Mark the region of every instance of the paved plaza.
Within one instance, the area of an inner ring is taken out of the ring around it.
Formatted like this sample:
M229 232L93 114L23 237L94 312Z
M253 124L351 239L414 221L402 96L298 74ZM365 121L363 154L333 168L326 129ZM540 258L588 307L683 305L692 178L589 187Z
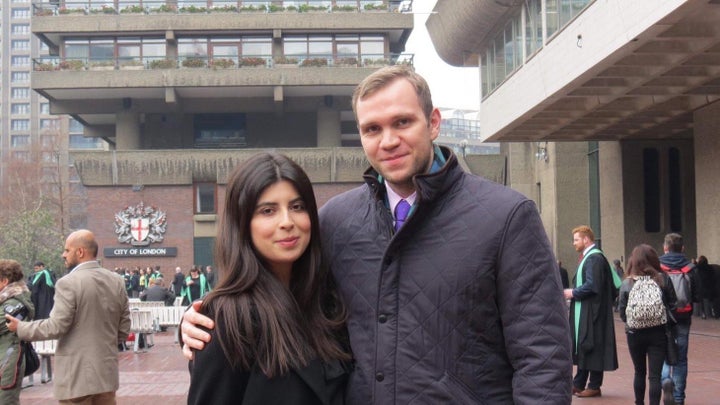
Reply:
M173 329L167 332L155 334L155 346L142 353L124 352L119 354L120 362L120 388L118 392L118 405L174 405L185 404L189 381L187 363L182 356L178 345L173 342ZM690 348L690 359L686 405L720 404L720 321L695 318L691 329ZM606 373L601 398L573 398L573 404L611 405L624 405L633 403L632 383L633 373L622 323L616 316L616 332L620 367L617 371ZM21 405L53 404L52 383L40 384L40 372L34 376L35 385L22 390Z

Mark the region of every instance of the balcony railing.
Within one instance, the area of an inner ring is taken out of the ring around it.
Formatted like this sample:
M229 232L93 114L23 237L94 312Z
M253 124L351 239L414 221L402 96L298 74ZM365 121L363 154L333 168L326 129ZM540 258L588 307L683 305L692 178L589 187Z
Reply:
M335 68L356 67L377 68L390 65L413 65L414 54L367 54L359 58L345 55L312 55L275 57L254 55L200 56L183 56L176 59L167 59L163 57L121 57L110 59L56 57L48 56L33 59L33 71L56 71L60 70L69 71L92 70L144 70L167 69L209 69L213 70L246 68L321 67Z
M310 13L325 12L329 13L338 12L400 12L404 13L412 11L412 0L307 0L297 1L239 0L207 0L191 1L179 0L175 1L157 0L53 0L49 1L45 0L33 2L33 15L38 16L67 15L92 15L105 14L109 15L142 14L195 14L218 13Z

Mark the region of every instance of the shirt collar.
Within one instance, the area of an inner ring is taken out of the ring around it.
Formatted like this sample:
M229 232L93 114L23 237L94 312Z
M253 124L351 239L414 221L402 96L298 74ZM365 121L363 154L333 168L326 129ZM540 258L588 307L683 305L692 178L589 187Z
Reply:
M89 261L88 261L80 263L73 268L68 274L72 273L74 271L80 267L85 265L88 264L93 265L97 267L99 267L99 264L97 260L91 260Z
M405 198L403 198L393 190L391 186L385 181L386 188L389 207L391 212L395 213L395 208L402 199L406 200L412 207L414 205L417 195L416 191L409 196Z
M594 243L584 249L583 252L583 256L585 256L590 250L595 248L595 244Z

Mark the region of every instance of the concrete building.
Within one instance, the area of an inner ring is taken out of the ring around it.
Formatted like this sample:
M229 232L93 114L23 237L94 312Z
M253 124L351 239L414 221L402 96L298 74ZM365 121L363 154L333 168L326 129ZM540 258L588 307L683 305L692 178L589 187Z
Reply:
M438 1L426 24L438 55L454 66L480 66L482 77L480 119L482 139L501 142L508 162L508 184L536 200L557 255L567 263L575 263L569 232L577 224L590 224L600 234L602 245L609 258L625 258L638 243L648 243L660 250L665 232L683 233L688 256L706 255L712 263L720 261L720 219L712 202L720 193L720 183L715 178L720 171L720 162L714 155L720 148L720 0L528 0L524 1L448 0Z
M73 161L88 195L87 226L97 234L106 267L159 265L167 273L176 266L212 263L212 250L226 178L233 167L261 148L286 153L304 167L315 185L320 203L337 193L357 184L367 163L360 147L351 105L351 95L356 84L381 65L412 62L412 56L401 54L413 27L410 2L368 0L250 1L186 1L62 0L34 5L31 32L49 48L51 56L35 60L32 88L49 100L52 114L67 114L84 125L86 135L102 138L111 146L109 151L72 153Z

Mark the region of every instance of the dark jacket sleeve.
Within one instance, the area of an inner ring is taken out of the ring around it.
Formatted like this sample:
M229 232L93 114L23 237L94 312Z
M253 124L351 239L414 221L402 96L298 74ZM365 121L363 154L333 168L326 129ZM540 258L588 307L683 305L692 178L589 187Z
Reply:
M499 254L497 277L498 306L504 331L507 354L514 370L512 383L514 402L520 404L536 403L571 404L572 363L570 333L566 307L563 297L559 274L555 259L533 201L525 200L519 204L508 220Z
M623 322L627 322L626 316L627 300L628 302L629 293L632 288L634 284L634 280L630 278L623 279L623 281L620 288L618 302L618 311Z
M672 317L675 312L677 308L677 299L675 290L672 282L666 272L661 272L663 279L664 283L663 292L663 301L665 305L668 310L668 314ZM672 319L668 319L669 322L676 323L676 320Z
M250 370L233 369L226 358L216 335L216 329L208 331L211 335L211 340L202 351L194 351L194 360L190 362L189 366L191 378L187 401L187 405L224 404L238 404L242 403L250 376Z

